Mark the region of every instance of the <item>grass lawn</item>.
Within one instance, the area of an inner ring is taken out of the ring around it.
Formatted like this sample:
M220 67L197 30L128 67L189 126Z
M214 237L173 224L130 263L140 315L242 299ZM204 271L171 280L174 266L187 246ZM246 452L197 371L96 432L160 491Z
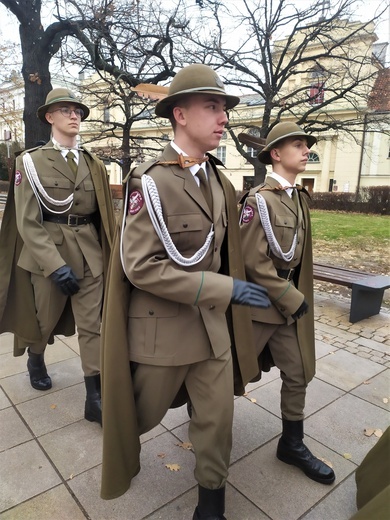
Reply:
M354 247L362 246L366 247L368 242L373 245L378 244L382 248L385 244L390 245L390 216L374 215L370 215L358 213L352 213L331 211L311 210L313 240L340 241L349 244Z

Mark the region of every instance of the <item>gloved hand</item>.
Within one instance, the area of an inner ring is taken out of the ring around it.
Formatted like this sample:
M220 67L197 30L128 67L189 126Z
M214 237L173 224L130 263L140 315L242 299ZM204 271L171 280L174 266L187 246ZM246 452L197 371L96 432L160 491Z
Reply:
M59 288L64 295L70 296L77 293L79 290L79 285L75 276L75 275L70 267L65 265L50 274L50 277Z
M231 299L231 303L236 304L258 307L262 308L266 308L270 307L271 303L268 297L268 293L266 289L259 285L249 282L244 281L237 279L233 279L233 290Z
M295 321L299 319L305 314L308 312L309 307L306 301L304 300L300 306L294 314L292 314L292 317Z

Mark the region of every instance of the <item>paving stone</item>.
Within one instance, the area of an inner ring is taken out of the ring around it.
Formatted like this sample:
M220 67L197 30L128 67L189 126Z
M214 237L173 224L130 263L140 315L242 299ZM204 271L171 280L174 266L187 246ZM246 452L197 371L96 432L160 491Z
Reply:
M7 511L0 514L1 520L85 520L85 516L74 499L64 485L60 485L33 498Z
M382 402L384 398L388 398L390 403L390 370L385 368L382 372L367 381L368 384L363 384L359 386L351 391L352 394L366 400L367 401L386 410L390 411L390 404Z
M355 342L359 345L365 346L371 350L376 350L383 353L388 354L389 350L388 346L384 345L382 343L375 341L374 340L360 337L355 340Z
M19 416L14 408L10 407L0 411L0 452L32 439L32 435Z
M51 488L60 484L60 480L55 470L50 463L36 441L30 441L0 453L0 513Z
M11 406L13 405L2 388L0 386L0 410L2 410Z

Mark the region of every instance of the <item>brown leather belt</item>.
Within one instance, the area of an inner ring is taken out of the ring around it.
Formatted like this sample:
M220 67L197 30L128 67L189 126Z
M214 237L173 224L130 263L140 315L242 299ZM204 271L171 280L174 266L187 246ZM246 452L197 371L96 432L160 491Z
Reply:
M59 224L65 224L71 227L79 226L88 224L92 222L92 215L74 215L76 214L62 215L50 214L46 213L48 214L43 214L43 220L46 221L53 222Z
M279 277L286 279L288 281L290 281L293 277L295 270L295 268L291 268L293 269L285 269L287 270L281 269L277 269L277 273Z

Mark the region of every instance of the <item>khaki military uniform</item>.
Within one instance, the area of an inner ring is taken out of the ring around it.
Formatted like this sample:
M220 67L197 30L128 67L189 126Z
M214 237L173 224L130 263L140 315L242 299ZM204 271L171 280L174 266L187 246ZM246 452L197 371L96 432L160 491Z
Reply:
M48 342L52 341L53 333L70 333L74 330L73 317L77 325L83 370L86 377L99 372L100 340L100 328L104 273L107 269L109 251L111 246L114 227L113 208L106 171L100 160L85 151L80 151L78 168L76 177L59 151L54 149L51 141L41 148L30 151L40 182L49 196L56 200L63 200L74 193L73 205L63 215L73 214L91 216L93 222L72 226L45 220L60 209L50 202L45 201L46 208L38 202L26 174L23 162L24 153L17 158L15 175L14 200L18 236L12 239L15 243L13 272L8 280L10 287L22 280L24 289L28 292L25 273L27 273L34 292L35 317L29 319L37 321L40 334L32 333L32 337L13 322L10 311L6 308L2 315L2 330L12 330L22 342L16 342L16 347L29 345L32 352L37 353L43 352ZM64 264L71 266L80 286L79 292L71 297L72 317L69 318L68 297L63 294L48 276ZM17 312L23 312L22 299L30 300L26 293L19 295L19 303L11 299L11 307L20 306ZM11 216L6 218L6 224L12 231L10 236L15 237L15 231L12 227L12 206L8 212ZM3 280L2 287L7 287Z
M247 280L262 285L267 289L272 305L267 309L251 308L256 347L260 369L265 347L270 351L274 363L280 369L282 381L281 400L282 417L293 421L302 420L307 383L314 377L315 367L313 296L313 274L310 218L306 194L301 190L297 190L299 204L298 208L285 190L278 189L279 183L273 177L266 177L264 185L251 189L242 211L240 228ZM258 191L265 199L273 234L284 252L289 251L297 228L297 244L293 258L289 261L278 258L271 250L261 222L255 195ZM309 306L309 312L296 322L290 317L300 306L305 299Z
M221 488L226 481L230 456L233 401L232 346L242 386L256 374L256 360L250 328L250 309L230 305L233 284L231 276L221 276L223 272L243 279L244 273L239 240L237 210L233 185L218 171L212 158L207 165L213 200L213 210L209 208L191 172L176 165L145 164L133 171L129 181L129 203L123 236L123 266L129 281L124 280L116 250L112 254L109 287L104 313L103 326L102 393L104 433L102 498L113 498L125 492L134 476L139 470L139 448L138 435L149 430L159 423L184 385L192 402L193 410L189 433L196 457L195 476L201 486L211 489ZM183 256L190 257L203 245L213 223L215 236L203 260L192 266L181 266L170 259L154 228L145 203L145 195L141 181L143 175L149 175L156 184L166 225L173 242ZM121 339L113 347L111 331L121 331L125 319L128 351L124 353ZM157 161L176 161L178 156L169 144ZM125 354L133 367L132 379L123 359Z

